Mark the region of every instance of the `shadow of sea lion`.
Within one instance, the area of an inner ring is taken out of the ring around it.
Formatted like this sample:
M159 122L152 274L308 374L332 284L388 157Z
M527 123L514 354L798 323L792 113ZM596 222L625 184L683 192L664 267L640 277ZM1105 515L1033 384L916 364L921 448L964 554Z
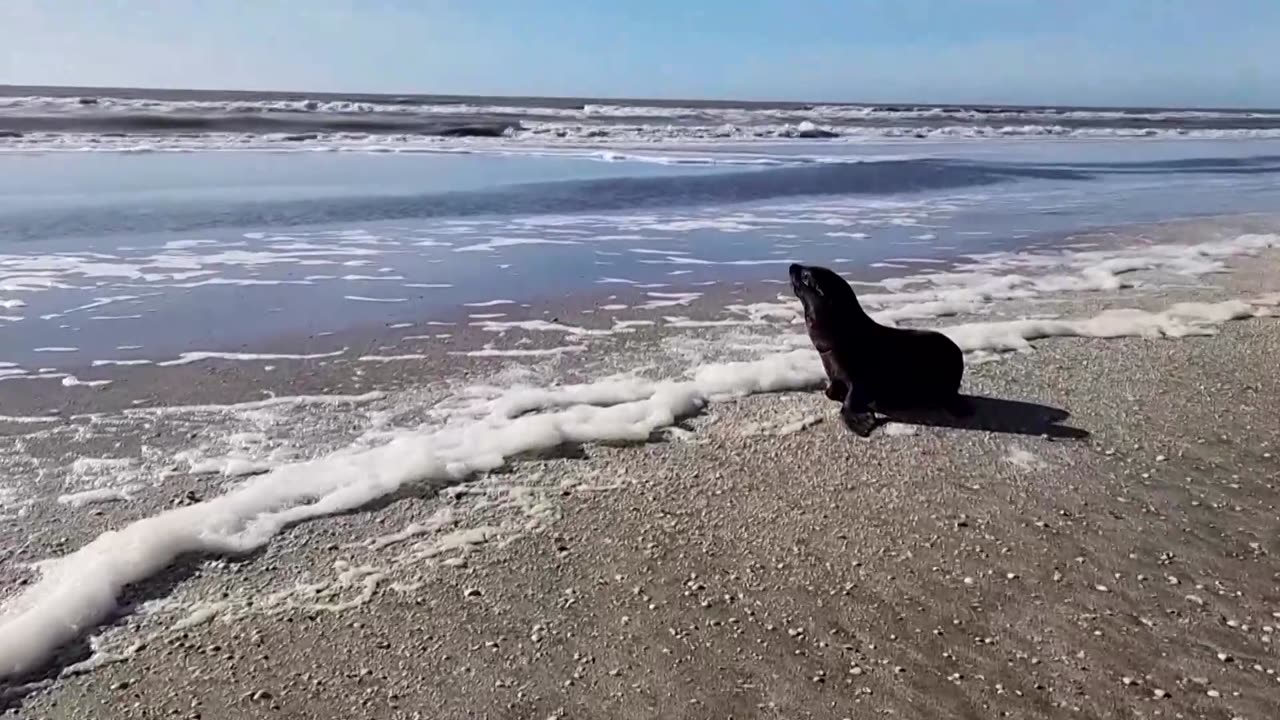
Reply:
M943 427L1022 435L1041 435L1061 439L1083 439L1090 436L1089 431L1059 424L1070 417L1070 413L1062 409L1035 403L980 396L964 395L964 399L970 403L974 412L970 417L956 417L944 411L902 410L888 408L880 411L887 421L924 426Z

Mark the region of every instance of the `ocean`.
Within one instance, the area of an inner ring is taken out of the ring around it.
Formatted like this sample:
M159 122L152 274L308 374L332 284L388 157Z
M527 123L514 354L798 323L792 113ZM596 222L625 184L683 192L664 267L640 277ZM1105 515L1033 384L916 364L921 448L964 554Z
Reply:
M883 274L900 260L948 262L966 254L1051 242L1077 230L1187 216L1270 210L1280 196L1273 177L1280 164L1280 114L1264 111L751 104L476 98L307 95L8 87L0 103L0 331L7 378L81 372L97 363L134 362L424 319L455 321L466 304L503 301L526 308L571 296L587 298L656 293L706 294L711 287L781 278L791 260L824 263L854 275ZM502 133L465 132L499 124Z

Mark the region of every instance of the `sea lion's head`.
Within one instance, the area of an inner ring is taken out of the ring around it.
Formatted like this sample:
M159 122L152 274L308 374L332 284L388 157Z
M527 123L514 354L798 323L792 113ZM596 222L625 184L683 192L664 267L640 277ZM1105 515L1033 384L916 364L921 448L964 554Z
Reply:
M861 313L854 292L846 280L832 270L818 266L793 264L788 268L793 291L803 305L807 329L812 340L819 351L823 351L835 345L835 329Z
M852 289L846 280L832 270L819 266L796 264L789 266L789 275L793 291L808 311L812 310L818 312L828 309L834 311L847 309L849 305L856 303L856 298Z

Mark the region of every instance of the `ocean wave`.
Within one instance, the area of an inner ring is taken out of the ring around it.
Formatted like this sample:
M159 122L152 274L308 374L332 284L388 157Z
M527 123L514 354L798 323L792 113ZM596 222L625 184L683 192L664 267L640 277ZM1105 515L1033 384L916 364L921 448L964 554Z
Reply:
M411 153L574 154L605 161L637 160L665 164L793 164L803 160L785 155L726 155L715 148L735 149L761 143L910 144L916 142L959 142L995 139L1016 140L1265 140L1280 139L1280 128L1241 129L1131 128L1075 128L1047 125L907 127L821 127L820 135L793 125L753 127L725 126L608 126L549 123L515 126L503 123L445 123L386 133L384 125L374 122L337 131L309 127L261 125L263 132L215 130L193 124L180 131L142 130L145 122L133 125L134 131L65 132L0 130L0 153L99 152L131 153L229 151ZM685 147L709 152L688 154Z
M1246 124L1250 121L1280 122L1280 111L1248 110L1061 108L946 105L708 103L704 105L596 103L557 99L523 99L506 102L453 101L426 99L386 98L359 100L312 99L165 99L140 97L27 95L0 97L0 114L160 113L165 114L204 113L252 114L289 113L357 115L368 114L411 115L499 115L512 117L701 119L729 122L827 122L877 120L941 119L975 121L985 119L1074 122L1089 121L1117 121L1151 124L1215 121Z
M0 96L0 133L111 133L220 132L305 134L311 132L363 132L380 134L477 135L548 132L580 137L627 135L668 136L816 137L862 135L1081 135L1091 131L1128 136L1157 132L1236 131L1280 131L1280 111L1128 109L922 105L716 103L607 103L561 99L407 98L380 96L308 98L168 91L128 91L134 96L33 94ZM146 97L145 92L154 92L164 97Z
M106 136L115 134L142 135L173 133L234 133L277 136L284 141L313 140L321 134L355 132L384 135L403 134L443 137L499 137L513 133L520 127L518 123L494 118L465 116L442 118L343 113L316 116L257 113L96 113L0 116L0 133L9 138L18 137L31 133L91 133Z

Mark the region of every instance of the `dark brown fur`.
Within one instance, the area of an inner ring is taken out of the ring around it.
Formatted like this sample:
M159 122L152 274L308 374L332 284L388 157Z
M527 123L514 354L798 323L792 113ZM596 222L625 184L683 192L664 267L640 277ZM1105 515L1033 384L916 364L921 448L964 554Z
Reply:
M874 411L890 409L942 409L958 416L972 414L971 406L959 393L964 367L963 353L952 340L938 332L923 330L894 328L878 324L862 309L852 288L842 277L827 268L794 264L788 268L793 290L804 306L806 324L810 338L820 354L828 380L826 397L842 402L841 415L846 426L861 436L868 436L876 424Z

